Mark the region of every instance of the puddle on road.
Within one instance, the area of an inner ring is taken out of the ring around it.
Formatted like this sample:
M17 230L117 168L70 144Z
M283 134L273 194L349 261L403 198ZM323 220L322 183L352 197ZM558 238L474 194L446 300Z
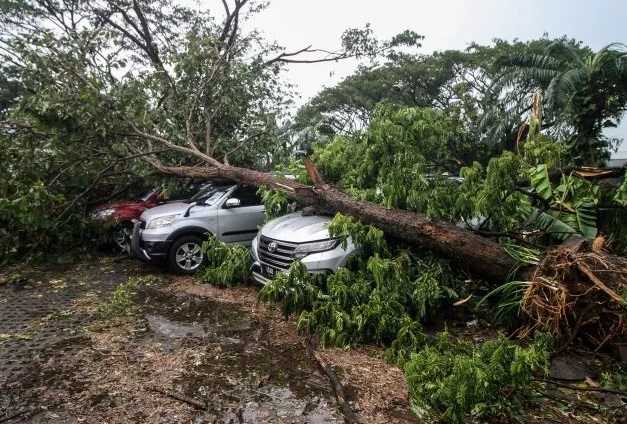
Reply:
M250 423L284 422L295 423L342 423L342 417L336 409L328 380L318 372L315 362L308 356L302 343L273 339L265 323L252 320L249 314L235 305L182 293L172 294L144 287L143 293L138 294L137 300L143 307L148 327L153 333L175 344L184 343L186 347L197 350L196 360L189 363L184 374L171 383L173 388L191 397L201 399L211 405L212 410L222 418L232 416L237 422Z
M315 396L307 400L300 399L295 396L289 388L270 385L264 387L263 396L265 399L257 401L250 401L243 407L241 412L242 422L247 423L286 422L293 423L318 423L323 424L341 422L338 416L332 412L333 408L326 399L320 398Z
M187 325L176 323L160 316L146 315L145 317L149 327L153 332L170 337L174 338L197 337L204 337L206 334L201 324L189 324Z

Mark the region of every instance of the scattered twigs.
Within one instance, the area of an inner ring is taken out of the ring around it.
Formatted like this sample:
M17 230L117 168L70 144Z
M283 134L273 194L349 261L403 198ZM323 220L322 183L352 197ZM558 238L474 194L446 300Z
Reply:
M154 386L149 386L148 389L149 390L159 393L182 402L186 403L195 407L202 410L208 410L208 405L207 403L191 397L185 395L181 393L166 389L164 389Z
M24 414L31 412L31 410L29 409L26 409L19 411L10 415L3 417L0 418L0 423L9 421L10 420Z
M335 373L320 354L315 349L310 338L307 338L305 343L308 353L315 359L319 366L327 376L331 383L336 396L337 401L344 418L345 424L353 424L359 422L354 412L351 407L347 402L341 383Z

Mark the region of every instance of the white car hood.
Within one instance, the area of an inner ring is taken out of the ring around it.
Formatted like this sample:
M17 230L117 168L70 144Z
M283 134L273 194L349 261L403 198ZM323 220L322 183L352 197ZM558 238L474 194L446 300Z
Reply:
M300 243L312 241L324 240L330 238L328 231L325 227L325 224L330 221L333 217L316 215L306 216L302 216L301 212L295 212L270 221L261 228L259 234L276 240L294 243Z

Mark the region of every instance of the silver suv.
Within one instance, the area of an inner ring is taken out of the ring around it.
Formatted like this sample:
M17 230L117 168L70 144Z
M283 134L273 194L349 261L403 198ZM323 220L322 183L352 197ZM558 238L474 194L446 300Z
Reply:
M257 283L265 284L279 272L286 271L294 261L298 260L306 266L310 273L333 273L341 266L345 265L347 260L355 253L355 246L349 241L346 249L342 248L340 240L329 236L325 224L330 221L332 217L316 215L303 216L301 212L295 212L270 221L263 226L253 241L251 252L253 257L252 276Z
M169 268L174 272L185 274L194 274L205 260L201 245L211 235L228 244L239 244L250 245L265 217L263 205L255 187L244 185L227 185L225 186L213 186L197 196L192 203L172 203L146 210L134 225L131 243L133 253L140 259L146 261L165 260Z

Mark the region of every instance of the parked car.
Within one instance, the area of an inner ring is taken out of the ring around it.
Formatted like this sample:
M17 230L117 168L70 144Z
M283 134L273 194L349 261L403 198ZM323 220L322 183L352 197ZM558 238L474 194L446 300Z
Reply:
M143 195L134 199L115 202L110 202L97 206L91 214L91 219L98 221L112 228L113 230L113 240L116 245L122 249L130 253L130 245L129 241L133 226L133 221L138 220L144 211L158 206L170 201L177 199L187 199L192 198L198 193L209 188L212 183L195 181L188 181L177 190L165 198L164 191L158 188L152 188Z
M135 222L131 239L131 248L136 257L145 261L165 261L172 272L184 274L194 274L206 260L201 245L210 235L228 244L237 244L250 245L265 217L264 208L256 187L238 184L235 185L213 186L198 196L190 203L180 202L170 203L144 211L139 220Z
M339 239L330 237L329 233L325 226L332 218L328 216L316 215L305 216L299 211L271 220L262 227L252 243L251 253L253 257L252 276L254 281L264 285L278 273L286 271L294 261L298 260L306 266L310 273L334 273L340 266L344 266L349 258L356 253L356 248L350 240L345 250L342 246Z

